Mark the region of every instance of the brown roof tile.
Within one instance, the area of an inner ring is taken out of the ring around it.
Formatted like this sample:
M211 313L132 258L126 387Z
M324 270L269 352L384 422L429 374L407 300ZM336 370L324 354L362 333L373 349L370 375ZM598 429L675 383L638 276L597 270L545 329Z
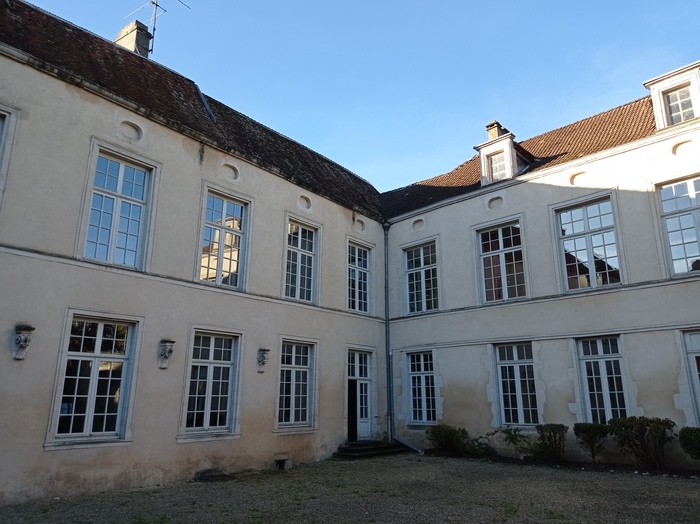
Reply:
M561 164L650 136L656 131L651 100L648 96L643 98L518 143L518 146L534 157L535 161L525 172L530 173ZM433 204L442 200L478 190L481 178L479 156L475 156L448 173L382 194L381 201L385 217L394 217Z
M194 138L251 161L304 188L374 219L381 219L378 191L369 183L321 155L208 97L203 97L195 83L163 66L129 51L111 42L19 0L0 2L0 42L22 52L33 66L79 86L94 86L146 115ZM204 101L208 103L217 120L212 119Z

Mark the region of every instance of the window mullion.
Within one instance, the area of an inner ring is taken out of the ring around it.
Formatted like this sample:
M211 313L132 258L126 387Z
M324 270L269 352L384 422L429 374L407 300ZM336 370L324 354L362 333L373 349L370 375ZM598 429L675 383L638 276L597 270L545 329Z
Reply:
M216 281L217 285L222 285L223 281L223 259L225 248L224 244L225 242L225 232L223 226L216 225L217 237L217 247L218 245L217 255Z

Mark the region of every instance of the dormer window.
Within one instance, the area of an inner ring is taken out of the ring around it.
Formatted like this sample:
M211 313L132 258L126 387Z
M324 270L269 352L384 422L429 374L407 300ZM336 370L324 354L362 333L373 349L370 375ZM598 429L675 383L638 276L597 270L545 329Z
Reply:
M693 107L692 99L689 86L684 87L666 92L664 96L670 125L677 124L695 118Z
M654 111L654 115L657 129L662 129L684 123L696 118L694 107L700 107L700 61L689 65L643 83L645 87L650 90Z
M488 163L488 169L490 180L490 182L494 182L499 181L506 178L507 174L506 171L506 167L505 156L503 151L500 152L487 157Z
M482 186L513 178L522 173L533 160L532 156L514 141L515 136L495 120L487 125L488 141L475 147L480 156L481 182Z

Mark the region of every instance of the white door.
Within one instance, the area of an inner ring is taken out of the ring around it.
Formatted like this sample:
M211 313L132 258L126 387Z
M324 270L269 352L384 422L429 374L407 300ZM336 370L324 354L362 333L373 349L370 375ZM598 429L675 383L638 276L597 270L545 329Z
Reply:
M355 351L349 351L348 356L348 440L367 440L371 438L371 413L370 398L371 394L370 365L370 353Z

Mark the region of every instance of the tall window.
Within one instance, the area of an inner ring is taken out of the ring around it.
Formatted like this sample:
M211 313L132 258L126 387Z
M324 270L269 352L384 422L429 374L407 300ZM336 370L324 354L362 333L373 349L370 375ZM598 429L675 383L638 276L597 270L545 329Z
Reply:
M688 86L682 88L670 91L664 94L665 101L670 125L680 123L695 118L690 90Z
M312 390L313 346L306 344L286 342L282 344L278 411L278 426L310 426L312 422Z
M237 288L242 286L242 262L243 240L245 221L246 204L229 198L210 193L207 197L204 228L202 240L201 253L200 279L218 284Z
M700 217L700 177L660 187L660 194L663 215L674 275L700 270L700 251L698 241L698 221Z
M61 382L60 408L56 432L56 438L65 437L101 438L107 437L122 438L125 414L128 403L128 382L131 372L133 325L116 321L73 317L67 346L65 366Z
M519 224L515 223L480 232L481 258L485 302L495 301L526 297L523 257Z
M604 424L612 418L623 418L627 416L618 340L616 337L579 340L579 347L582 372L587 396L590 422Z
M500 152L489 156L487 158L489 174L490 181L491 183L499 181L506 178L506 169L505 156L504 152Z
M228 431L233 430L234 382L238 343L238 337L200 333L196 333L194 338L189 383L185 425L187 430L198 431Z
M104 261L108 263L132 267L137 267L141 262L142 246L145 233L146 203L150 173L144 168L99 154L94 177L94 187L91 198L88 228L84 254L86 258Z
M497 345L497 367L499 375L501 394L501 416L504 424L538 424L539 420L536 395L532 347L529 343L510 345Z
M692 386L695 396L696 420L700 420L700 332L691 332L684 335Z
M405 251L408 299L408 309L410 313L434 310L438 308L437 258L435 241L421 246L410 248Z
M558 212L560 243L562 247L568 289L594 288L620 282L619 259L616 243L611 201L607 199Z
M353 244L348 244L348 307L350 310L367 313L368 309L369 250Z
M411 399L412 405L411 420L415 423L431 423L437 421L435 385L433 371L433 357L432 352L428 352L412 353L408 355L409 361L409 376L411 391Z
M317 230L290 221L288 225L286 266L285 297L306 301L312 301L315 266Z

